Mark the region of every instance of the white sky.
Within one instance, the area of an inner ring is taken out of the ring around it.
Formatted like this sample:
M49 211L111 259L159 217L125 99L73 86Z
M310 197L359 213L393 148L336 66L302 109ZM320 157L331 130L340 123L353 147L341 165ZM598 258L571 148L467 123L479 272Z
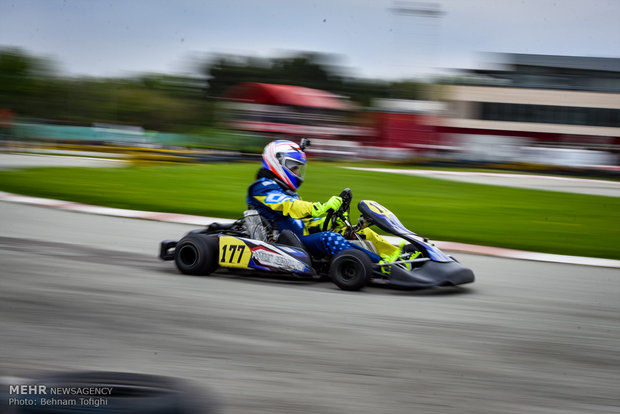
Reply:
M485 52L527 53L607 57L620 57L620 0L431 0L423 2L379 0L0 0L0 47L18 46L33 54L54 58L64 73L100 76L115 76L133 72L153 72L180 73L194 70L196 62L205 62L211 53L227 53L263 57L280 57L292 51L312 51L339 55L337 62L347 74L360 77L405 78L449 68L469 68L485 66ZM439 18L394 14L391 10L396 4L419 8L430 1L444 12Z

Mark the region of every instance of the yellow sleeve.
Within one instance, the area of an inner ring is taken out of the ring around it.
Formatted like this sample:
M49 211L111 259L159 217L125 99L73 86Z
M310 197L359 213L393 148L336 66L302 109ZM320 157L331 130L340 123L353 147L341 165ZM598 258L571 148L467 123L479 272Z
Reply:
M265 206L275 211L280 211L284 215L296 219L306 218L311 216L313 203L311 202L301 200L297 200L291 197L255 196L255 199Z

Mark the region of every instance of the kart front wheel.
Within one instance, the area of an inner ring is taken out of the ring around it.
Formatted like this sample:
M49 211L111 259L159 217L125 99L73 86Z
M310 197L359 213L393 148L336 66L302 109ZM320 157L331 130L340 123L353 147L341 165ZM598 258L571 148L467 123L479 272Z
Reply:
M329 274L330 279L340 288L344 290L351 291L360 290L370 282L373 270L371 261L367 254L359 250L353 249L340 252L331 259Z
M177 244L175 248L174 258L176 266L182 273L192 275L207 275L215 271L218 266L218 242L216 238L212 236L201 234L190 234L181 239Z

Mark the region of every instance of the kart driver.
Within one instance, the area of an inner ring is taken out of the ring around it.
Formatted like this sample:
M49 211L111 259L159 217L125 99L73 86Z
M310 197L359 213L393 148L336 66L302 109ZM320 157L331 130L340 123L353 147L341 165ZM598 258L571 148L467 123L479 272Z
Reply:
M378 254L362 248L348 241L338 232L324 232L320 230L329 209L338 210L344 200L338 196L333 196L323 203L302 200L296 191L303 182L306 165L306 155L298 144L288 140L276 140L266 146L262 155L262 168L258 171L256 179L248 188L247 202L249 207L255 209L274 227L281 231L287 229L296 234L311 255L318 257L333 256L344 250L357 249L365 251L373 262L390 263L394 261L401 255L404 244L398 248L367 227L359 232L376 247ZM345 230L343 224L340 230Z

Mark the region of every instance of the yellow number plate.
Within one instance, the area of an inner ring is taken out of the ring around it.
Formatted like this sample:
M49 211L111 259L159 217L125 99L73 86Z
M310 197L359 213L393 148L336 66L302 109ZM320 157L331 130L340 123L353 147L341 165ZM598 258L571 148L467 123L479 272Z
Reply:
M223 267L242 268L247 268L252 255L250 249L242 240L229 236L221 236L219 240L219 265Z

